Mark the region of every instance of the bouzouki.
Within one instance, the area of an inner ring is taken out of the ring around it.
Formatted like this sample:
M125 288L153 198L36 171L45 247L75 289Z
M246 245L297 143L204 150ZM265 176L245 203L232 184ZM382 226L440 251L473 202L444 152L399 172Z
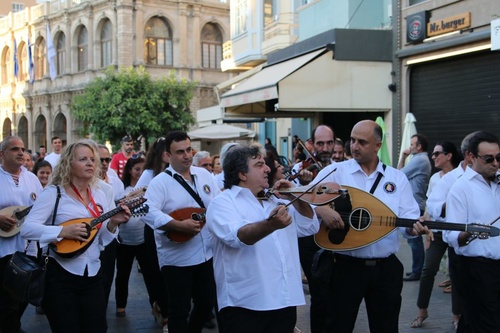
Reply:
M169 214L173 219L181 221L188 219L192 219L200 222L202 229L206 222L206 209L198 207L191 207L179 209ZM183 243L188 241L196 235L192 234L182 233L182 232L170 230L165 232L165 234L172 242L179 243Z
M342 251L358 249L374 243L395 231L397 227L412 227L417 220L415 219L406 219L397 217L388 206L371 194L353 187L342 185L342 188L347 190L349 194L344 200L350 200L350 204L338 205L341 198L336 199L335 204L337 210L345 224L345 229L328 229L321 223L319 232L315 236L315 240L318 246L327 250ZM433 221L425 221L421 223L431 229L465 231L484 239L490 237L499 236L500 230L494 226L479 224L469 224Z
M53 242L51 246L56 253L61 257L70 258L83 253L93 242L102 223L106 220L117 214L124 209L120 206L119 206L114 209L95 218L80 218L69 220L58 225L61 226L66 226L80 223L84 223L87 229L88 234L86 242L72 239L63 239L57 242ZM124 203L130 210L133 216L143 215L147 213L149 209L148 205L142 205L148 199L141 197L130 200Z
M10 230L6 231L0 229L0 237L8 238L14 236L20 232L21 227L24 222L25 218L31 210L32 206L27 207L25 206L10 206L0 210L0 215L9 216L17 220Z

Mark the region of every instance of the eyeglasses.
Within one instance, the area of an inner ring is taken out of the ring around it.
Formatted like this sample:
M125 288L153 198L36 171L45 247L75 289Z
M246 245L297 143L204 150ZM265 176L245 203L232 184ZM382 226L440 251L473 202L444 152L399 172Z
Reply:
M165 140L165 137L159 137L156 141L156 143L160 143L158 142Z
M111 159L112 158L106 157L108 158L100 158L101 163L106 162L106 163L110 163Z
M445 155L448 153L441 151L436 151L432 153L433 158L434 157L437 157L441 154L445 154Z
M203 163L205 164L201 164L200 167L206 167L211 166L211 163Z
M143 153L138 153L134 154L130 157L133 159L141 158L145 156L144 155Z
M500 154L499 154L494 157L491 155L482 156L480 155L475 155L478 157L482 159L485 163L489 164L494 162L494 160L495 160L500 163Z

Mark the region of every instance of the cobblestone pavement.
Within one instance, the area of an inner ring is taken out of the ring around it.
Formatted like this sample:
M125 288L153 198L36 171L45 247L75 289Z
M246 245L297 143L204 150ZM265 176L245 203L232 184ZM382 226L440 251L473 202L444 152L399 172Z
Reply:
M443 293L441 288L436 285L447 278L441 273L437 274L429 308L429 316L420 329L410 329L410 324L417 314L416 300L419 286L419 282L404 282L402 297L403 301L400 317L399 333L423 333L427 332L438 333L454 333L451 311L451 295ZM127 307L127 316L123 318L116 318L115 313L114 288L111 292L107 314L109 333L161 333L163 329L156 324L152 315L147 298L147 294L142 279L142 275L134 268L131 276L129 296L129 303ZM45 316L36 314L34 306L29 305L22 319L22 329L27 333L49 333L50 329ZM309 296L306 284L304 290L306 294L307 305L298 308L298 316L297 327L304 333L310 333L309 326ZM401 239L401 247L398 256L405 266L405 271L409 271L411 266L411 251L405 240ZM362 303L354 333L365 333L369 332L366 313ZM203 333L218 333L218 329L205 329Z

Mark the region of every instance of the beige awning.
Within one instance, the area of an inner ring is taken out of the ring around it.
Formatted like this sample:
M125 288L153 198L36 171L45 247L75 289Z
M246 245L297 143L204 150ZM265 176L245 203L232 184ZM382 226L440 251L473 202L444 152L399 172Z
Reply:
M266 67L243 82L233 89L227 92L221 96L221 106L228 107L264 101L278 98L278 82L311 61L321 53L326 51L322 49L267 67Z

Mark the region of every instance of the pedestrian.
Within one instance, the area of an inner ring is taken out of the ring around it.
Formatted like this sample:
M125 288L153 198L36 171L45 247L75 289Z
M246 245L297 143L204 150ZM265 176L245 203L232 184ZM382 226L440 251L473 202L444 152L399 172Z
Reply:
M127 134L122 138L120 142L121 146L121 151L113 155L111 162L112 163L108 166L115 171L121 180L123 173L123 169L127 161L134 153L134 142L132 136Z
M32 171L37 177L39 180L43 188L44 188L48 185L50 177L52 173L52 166L48 161L44 160L39 160L35 165Z
M71 144L67 147L54 171L51 183L39 197L21 228L21 234L26 240L39 241L41 247L48 247L49 261L47 267L45 294L42 304L52 331L56 333L71 332L78 330L82 332L107 332L104 289L103 282L99 271L101 267L99 258L101 246L105 246L117 237L117 226L130 218L130 209L122 204L121 211L103 223L95 235L94 241L80 250L82 252L70 257L61 257L50 244L67 239L75 240L75 244L87 244L89 234L84 223L77 223L66 225L61 224L77 217L98 218L102 212L110 211L109 202L104 192L99 188L99 175L98 152L93 146L83 141ZM59 187L60 195L59 203L55 212L55 203L58 196L56 185ZM51 225L53 213L55 216L54 225Z

